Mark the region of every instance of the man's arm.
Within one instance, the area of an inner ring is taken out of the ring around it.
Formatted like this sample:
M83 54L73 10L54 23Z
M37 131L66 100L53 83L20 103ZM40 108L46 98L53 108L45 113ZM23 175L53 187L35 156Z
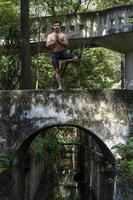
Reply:
M55 43L56 41L51 39L51 36L49 34L46 40L46 47L52 47Z
M67 48L69 47L69 44L68 39L66 35L65 34L63 40L60 40L58 36L56 38L57 43L61 45L59 46L64 46L62 47Z

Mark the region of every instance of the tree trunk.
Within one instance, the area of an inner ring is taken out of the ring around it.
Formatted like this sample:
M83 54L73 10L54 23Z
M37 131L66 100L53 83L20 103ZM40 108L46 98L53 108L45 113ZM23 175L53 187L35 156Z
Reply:
M30 39L29 22L29 0L21 0L21 89L30 89L32 88L31 73L31 61L30 44Z
M125 61L124 54L122 54L121 57L121 89L124 89L125 87Z

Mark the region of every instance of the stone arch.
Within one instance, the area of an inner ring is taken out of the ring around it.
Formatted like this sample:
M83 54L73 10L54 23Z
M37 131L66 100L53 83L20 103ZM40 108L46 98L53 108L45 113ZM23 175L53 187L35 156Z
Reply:
M69 124L55 124L47 126L42 126L44 127L40 128L34 132L30 134L30 136L26 139L23 141L21 145L17 151L21 154L21 152L26 152L28 149L30 145L37 135L39 135L42 131L46 131L53 128L58 127L56 128L61 127L71 127L76 128L80 130L84 131L96 141L99 146L100 147L105 159L114 165L115 165L115 158L113 154L109 148L107 146L101 139L101 138L97 136L98 135L93 132L93 131L83 127L83 126L75 124L71 124L67 123Z
M44 126L35 131L28 136L21 144L19 148L16 152L15 157L13 163L13 165L16 165L15 169L14 166L12 168L13 170L11 174L17 174L15 178L15 175L11 177L12 182L14 182L15 183L13 187L13 193L11 194L13 197L14 198L21 200L25 199L24 198L25 184L25 166L24 162L25 153L28 152L28 149L30 145L37 136L43 132L47 132L49 130L53 128L68 127L76 128L86 133L93 138L93 140L97 143L100 148L104 158L104 160L111 164L114 170L112 171L114 171L112 175L114 178L115 174L115 159L113 154L112 153L103 141L92 131L79 125L72 124L66 123L68 124L62 124L56 123L58 124L47 125L49 126ZM111 187L113 190L113 183L110 183L112 184L108 186L107 189ZM20 198L20 193L23 194ZM113 194L113 192L111 192L111 197ZM14 196L15 194L17 197ZM111 191L113 191L112 189Z

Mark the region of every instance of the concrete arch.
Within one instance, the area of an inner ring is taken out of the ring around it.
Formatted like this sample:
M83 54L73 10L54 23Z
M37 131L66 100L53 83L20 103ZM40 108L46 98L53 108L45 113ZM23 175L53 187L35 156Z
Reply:
M49 126L44 126L36 131L32 133L31 134L28 138L25 139L17 151L19 151L21 155L21 151L22 151L26 152L28 149L30 145L33 141L41 132L46 131L53 128L68 127L76 128L83 131L94 139L99 146L100 147L105 159L111 163L113 164L111 165L115 165L115 158L113 154L107 146L93 131L83 127L83 126L72 124L53 124Z
M66 124L62 124L56 123L57 124L52 124L48 126L44 126L33 132L22 142L20 147L19 148L16 152L16 157L13 164L10 178L11 180L14 184L10 195L15 199L23 200L25 198L23 194L27 194L25 190L27 184L25 183L30 182L31 178L27 179L29 177L31 177L31 175L34 170L32 168L32 172L29 172L27 176L27 172L31 170L26 166L31 165L27 162L31 163L30 159L29 162L26 157L26 152L27 152L30 145L35 138L36 137L43 132L47 132L49 130L53 128L68 127L76 128L84 132L93 138L95 142L99 145L99 147L101 150L103 155L103 159L106 163L107 160L110 165L111 163L112 168L111 177L115 177L115 160L114 156L107 146L95 133L88 129L83 127L83 126L67 123ZM39 178L35 179L37 175L34 175L32 178L37 181L35 181L36 183L31 184L30 190L30 192L32 187L34 187L34 192L30 193L31 197L32 196L36 195L35 190L36 192L40 182L42 179L42 174L40 173L39 172ZM110 191L111 196L109 198L112 200L114 184L113 182L111 183L105 184L107 190L105 195L108 195L108 191L112 190ZM96 192L96 188L95 187L97 184L92 183L92 190ZM43 170L44 165L41 165L41 166ZM20 197L20 193L22 194ZM37 174L38 174L38 173L34 173ZM28 193L29 194L29 190Z

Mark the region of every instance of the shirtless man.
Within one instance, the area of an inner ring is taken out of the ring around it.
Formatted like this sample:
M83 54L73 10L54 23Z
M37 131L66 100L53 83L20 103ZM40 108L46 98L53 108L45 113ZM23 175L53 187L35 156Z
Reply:
M49 47L50 47L51 51L52 63L55 69L55 77L59 87L59 89L62 89L61 72L60 74L61 66L62 64L66 62L71 62L75 61L75 63L78 59L78 57L73 55L66 52L66 50L69 46L68 38L66 34L62 33L60 28L61 24L59 21L55 21L53 24L53 31L52 33L48 35L46 42L46 46Z

